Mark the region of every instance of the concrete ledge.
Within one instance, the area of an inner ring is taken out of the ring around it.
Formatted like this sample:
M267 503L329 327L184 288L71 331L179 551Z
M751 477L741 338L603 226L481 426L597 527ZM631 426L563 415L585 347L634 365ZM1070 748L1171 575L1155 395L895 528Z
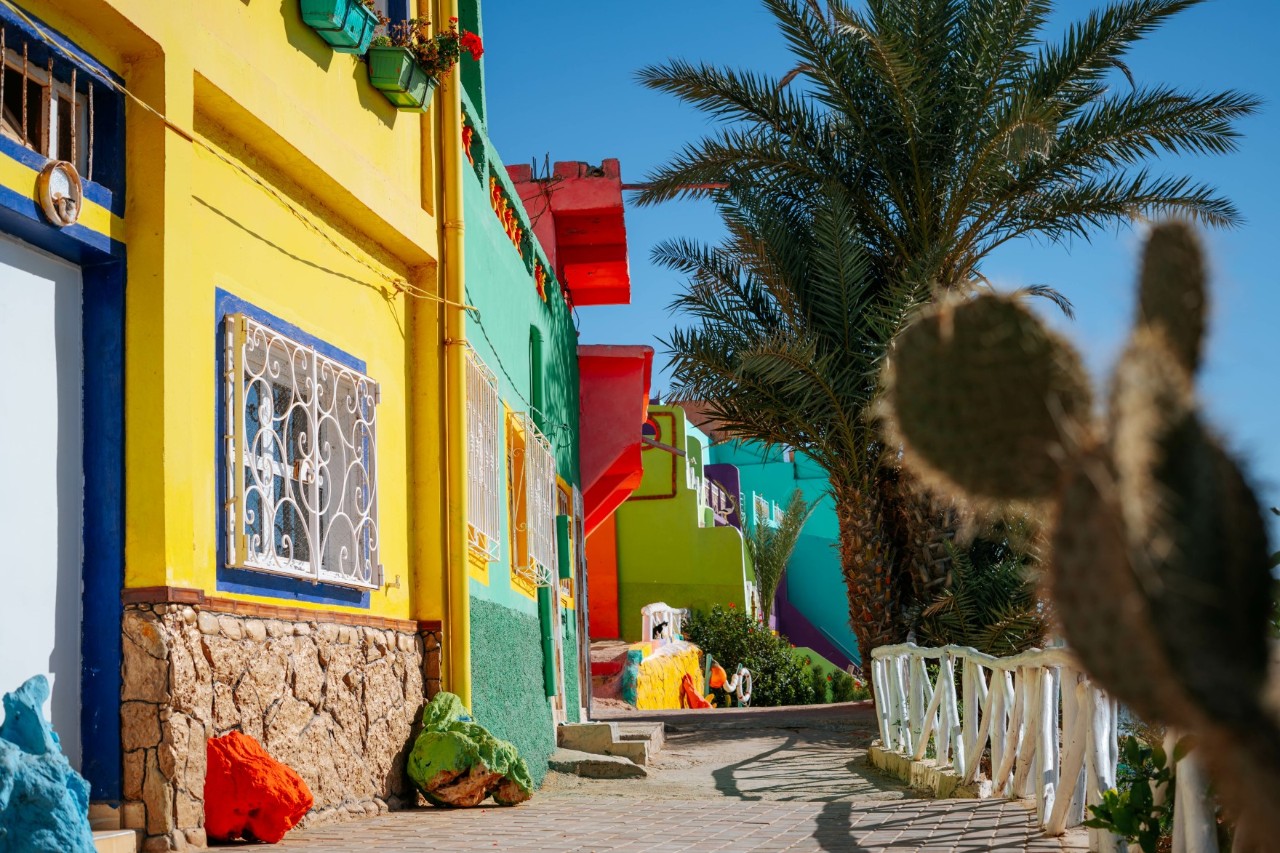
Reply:
M603 755L559 748L549 757L549 766L551 770L575 775L586 778L606 779L644 778L648 775L646 769L623 757Z
M913 760L909 757L884 749L878 740L868 748L868 756L873 766L902 780L914 788L928 792L939 798L990 798L993 792L990 780L978 779L966 785L950 765L939 766L934 759Z

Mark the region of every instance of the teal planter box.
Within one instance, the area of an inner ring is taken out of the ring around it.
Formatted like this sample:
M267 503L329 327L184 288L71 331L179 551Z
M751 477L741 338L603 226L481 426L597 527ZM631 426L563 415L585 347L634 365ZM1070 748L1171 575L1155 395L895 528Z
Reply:
M416 62L408 49L399 47L371 47L368 52L369 77L371 85L380 90L391 103L404 110L425 110L431 101L437 82Z
M377 14L358 0L300 0L302 19L339 53L363 54L368 48L378 22Z

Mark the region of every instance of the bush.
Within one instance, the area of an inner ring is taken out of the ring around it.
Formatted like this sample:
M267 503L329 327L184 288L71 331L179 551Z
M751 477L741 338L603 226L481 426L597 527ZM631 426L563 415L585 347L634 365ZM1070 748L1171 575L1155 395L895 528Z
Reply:
M728 671L743 665L751 672L753 688L751 702L752 706L811 705L814 695L813 688L800 663L796 660L786 639L775 634L742 610L714 605L709 613L695 613L685 625L684 637L712 656Z
M828 691L829 682L827 677L819 667L809 667L808 670L810 685L813 693L812 704L823 704L829 702Z
M843 670L833 673L831 685L832 689L832 701L838 703L842 702L863 701L871 698L870 690L866 683L857 679Z

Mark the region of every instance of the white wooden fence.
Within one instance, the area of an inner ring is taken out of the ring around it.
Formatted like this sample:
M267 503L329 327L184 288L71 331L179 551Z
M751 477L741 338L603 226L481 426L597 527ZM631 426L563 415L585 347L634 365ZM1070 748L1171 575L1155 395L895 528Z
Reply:
M1099 802L1102 791L1116 786L1118 709L1116 702L1089 681L1067 648L1036 650L1001 659L964 647L921 648L911 643L874 649L872 671L882 747L916 760L935 758L939 766L949 765L965 785L983 777L990 780L992 796L1036 799L1037 819L1047 835L1057 836L1086 819L1085 806ZM1123 851L1124 843L1104 831L1089 829L1091 850ZM937 661L937 677L930 677L927 661Z

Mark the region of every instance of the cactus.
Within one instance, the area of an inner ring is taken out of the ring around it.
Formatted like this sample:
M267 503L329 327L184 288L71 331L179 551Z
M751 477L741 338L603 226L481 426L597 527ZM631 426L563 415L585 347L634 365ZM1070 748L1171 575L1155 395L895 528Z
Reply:
M904 464L967 497L982 501L1035 500L1055 518L1049 547L1047 587L1064 635L1093 679L1145 718L1200 735L1218 789L1252 838L1280 838L1280 721L1266 704L1272 586L1266 530L1260 506L1242 470L1204 423L1193 390L1205 333L1206 279L1200 247L1192 229L1180 223L1155 227L1146 245L1140 276L1137 322L1112 379L1105 418L1094 418L1076 354L1008 296L984 295L963 304L933 308L898 338L886 380L887 420L904 443Z
M1062 449L1078 440L1072 425L1090 412L1089 382L1077 353L1062 339L1048 330L1015 298L991 296L969 301L944 303L923 314L901 333L887 377L888 428L911 455L917 475L943 492L963 492L979 503L1044 499L1056 486ZM1018 388L1024 393L1009 395L1008 388Z

